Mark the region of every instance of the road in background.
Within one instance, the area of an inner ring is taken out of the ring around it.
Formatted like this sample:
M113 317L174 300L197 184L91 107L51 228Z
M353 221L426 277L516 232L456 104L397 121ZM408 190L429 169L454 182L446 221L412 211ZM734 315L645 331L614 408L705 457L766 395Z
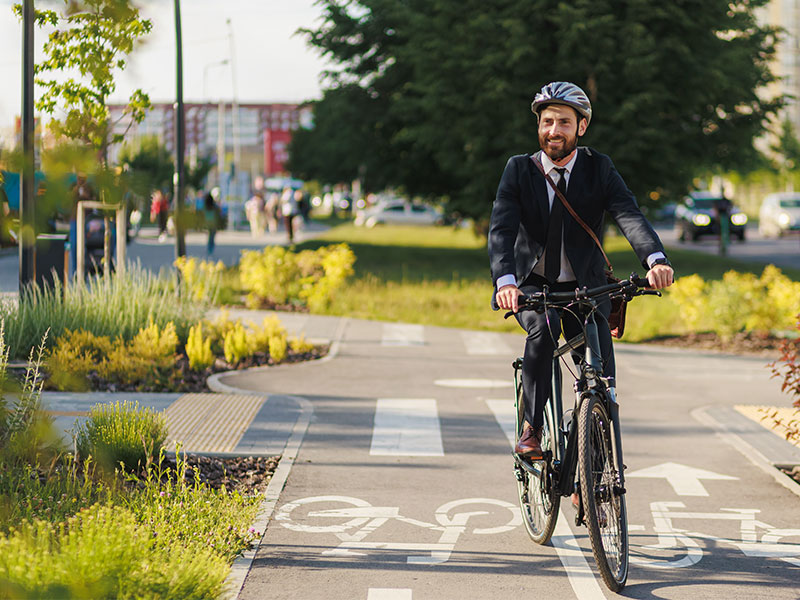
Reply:
M780 268L789 268L800 269L800 236L795 235L777 239L766 238L761 235L755 226L749 226L746 231L746 239L743 243L733 239L728 246L727 256L734 259L763 264L773 264ZM661 225L655 228L665 246L697 251L709 254L719 255L719 239L715 237L704 237L695 242L678 242L673 226Z

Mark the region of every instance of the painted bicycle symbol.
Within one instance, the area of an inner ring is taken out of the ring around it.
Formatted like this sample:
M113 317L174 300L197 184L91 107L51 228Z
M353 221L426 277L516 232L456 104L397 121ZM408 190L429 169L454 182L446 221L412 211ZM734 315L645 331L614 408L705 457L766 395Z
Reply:
M465 533L484 535L498 534L510 531L523 523L517 506L505 501L486 498L470 498L451 501L439 506L434 513L435 523L429 523L401 515L398 507L373 506L365 500L346 496L314 496L287 503L276 512L275 520L291 531L334 534L341 542L337 547L324 551L322 555L341 556L360 556L371 550L383 550L408 552L406 560L408 564L435 565L447 562L460 536ZM416 543L364 540L389 521L397 521L441 534L436 543ZM470 520L483 515L500 516L499 524L492 527L467 527ZM321 507L315 511L311 506L316 504ZM332 505L336 508L321 508Z
M658 537L658 543L639 547L639 556L631 555L631 562L642 566L654 568L680 568L694 565L702 559L704 554L702 548L695 539L703 539L734 546L748 557L775 558L800 567L800 543L784 543L785 538L800 538L800 529L780 529L756 519L758 509L723 508L717 513L674 511L670 509L685 509L685 504L681 502L652 502L650 506L653 519L653 529ZM719 537L679 528L672 524L676 521L699 520L705 521L714 520L739 521L739 539ZM642 554L659 555L671 555L671 558L652 558ZM632 526L631 531L645 531L645 526Z

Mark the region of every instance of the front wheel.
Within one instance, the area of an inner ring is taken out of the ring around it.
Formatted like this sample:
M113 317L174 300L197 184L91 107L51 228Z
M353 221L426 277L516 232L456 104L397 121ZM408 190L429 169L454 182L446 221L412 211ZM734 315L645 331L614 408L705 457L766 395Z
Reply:
M550 468L555 444L555 433L552 409L549 403L545 407L544 423L541 444L545 460L536 461L516 466L520 507L526 529L532 540L538 544L546 544L551 538L557 521L560 499L554 485L552 472ZM520 384L517 398L519 431L517 433L517 440L521 431L524 418L522 407L522 387Z
M613 431L611 419L602 403L594 395L589 395L582 401L579 418L578 447L578 467L582 498L594 557L604 582L613 592L619 592L625 585L628 573L629 554L627 516L625 498L612 449Z

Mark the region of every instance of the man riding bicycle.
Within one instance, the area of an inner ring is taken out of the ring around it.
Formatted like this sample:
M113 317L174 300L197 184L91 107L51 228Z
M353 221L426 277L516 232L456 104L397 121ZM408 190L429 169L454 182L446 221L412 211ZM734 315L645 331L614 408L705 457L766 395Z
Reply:
M546 285L553 291L572 291L579 287L594 287L606 283L604 256L593 239L562 204L554 188L542 173L547 174L578 216L602 240L605 212L611 215L648 272L647 279L651 287L660 289L673 284L673 272L659 238L640 210L635 198L608 157L589 148L577 146L577 138L585 134L592 117L591 103L582 88L568 82L553 82L543 86L530 107L538 120L539 153L513 156L508 160L493 203L488 240L488 251L495 290L492 301L493 309L511 310L527 334L522 367L522 379L525 414L525 428L515 447L515 453L534 459L542 458L541 439L544 407L549 395L553 351L561 330L568 339L581 332L581 323L565 315L563 324L555 310L542 315L534 311L518 312L519 296L540 291ZM607 320L610 313L610 300L599 304L597 323L605 377L615 377L615 366L611 334Z

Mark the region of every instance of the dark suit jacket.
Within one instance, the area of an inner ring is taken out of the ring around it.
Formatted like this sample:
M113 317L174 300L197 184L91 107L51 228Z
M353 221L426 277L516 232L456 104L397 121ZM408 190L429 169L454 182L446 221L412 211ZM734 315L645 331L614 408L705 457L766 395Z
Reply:
M488 237L488 248L493 283L502 275L515 274L518 286L523 283L543 254L549 216L548 183L528 155L511 156L504 170L493 206ZM609 157L585 147L581 147L568 183L567 201L602 242L605 212L609 213L631 245L645 268L647 256L664 249L657 235L640 210L634 196L618 173ZM564 210L564 238L565 251L580 286L594 287L605 283L605 262L599 248L585 230ZM496 308L493 295L492 304Z

